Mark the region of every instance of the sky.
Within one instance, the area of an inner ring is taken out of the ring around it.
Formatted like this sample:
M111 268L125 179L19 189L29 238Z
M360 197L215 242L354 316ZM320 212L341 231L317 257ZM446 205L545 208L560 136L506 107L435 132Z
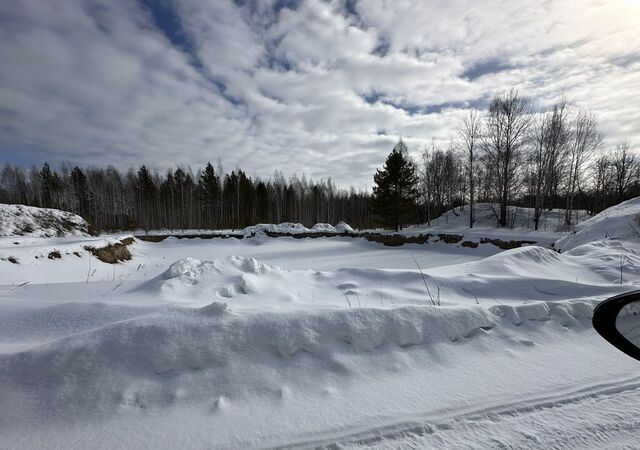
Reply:
M561 96L597 115L607 147L625 141L640 148L640 0L521 0L517 1L407 0L1 0L0 5L0 162L24 165L67 162L84 166L113 165L122 169L143 164L162 171L179 165L197 167L220 160L227 171L239 167L251 175L269 177L275 170L315 179L330 177L341 187L369 188L375 170L402 136L414 156L433 142L445 144L453 138L468 108L485 108L494 94L516 87L531 97L537 107L546 108Z

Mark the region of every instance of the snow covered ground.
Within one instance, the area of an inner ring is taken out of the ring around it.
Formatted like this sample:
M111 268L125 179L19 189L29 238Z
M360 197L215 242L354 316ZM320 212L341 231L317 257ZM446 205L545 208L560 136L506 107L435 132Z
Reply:
M538 245L503 251L491 245L468 248L441 242L390 247L356 238L167 239L157 243L137 241L129 247L134 258L115 265L100 262L85 249L119 241L123 236L44 238L17 236L0 238L0 405L0 448L245 448L292 447L373 448L603 448L635 447L640 426L640 364L617 351L593 332L590 321L594 305L611 295L640 287L640 239L635 237L633 217L640 211L640 200L635 199L584 223L559 243L562 253ZM513 231L495 234L512 240ZM61 258L48 258L55 250Z
M0 203L0 236L32 236L45 237L68 236L89 236L89 225L84 219L75 214L54 209L32 207L21 205L12 205Z
M135 230L132 234L139 235L159 236L174 235L186 236L199 235L225 235L249 237L257 235L263 235L267 232L292 235L301 234L306 234L327 233L334 234L355 233L356 230L344 222L339 222L335 226L328 223L318 223L309 228L299 223L287 222L277 224L258 224L239 229L222 229L214 230L192 229L171 229L149 230Z
M469 229L469 206L454 209L431 221L431 226L421 225L409 227L403 230L403 234L414 235L424 233L452 233L463 235L466 240L477 241L481 238L490 238L524 240L532 240L542 244L550 244L564 236L576 226L589 218L585 210L577 210L572 213L573 224L570 228L565 225L565 209L544 210L541 216L538 230L534 230L534 208L518 207L509 207L507 221L509 225L505 228L497 227L498 204L480 203L474 205L475 218L474 227Z

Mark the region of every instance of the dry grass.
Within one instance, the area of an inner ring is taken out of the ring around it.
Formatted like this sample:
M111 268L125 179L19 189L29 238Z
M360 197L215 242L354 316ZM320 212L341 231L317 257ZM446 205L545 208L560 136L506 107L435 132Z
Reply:
M126 238L117 243L108 245L100 248L86 247L84 248L93 254L96 258L105 263L114 264L124 261L130 260L133 257L129 251L128 246L134 242L134 238Z

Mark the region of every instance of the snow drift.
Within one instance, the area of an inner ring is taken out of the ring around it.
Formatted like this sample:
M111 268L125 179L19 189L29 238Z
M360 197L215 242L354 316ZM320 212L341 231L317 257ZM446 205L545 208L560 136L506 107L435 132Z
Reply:
M55 209L42 208L20 205L0 204L0 236L22 236L45 237L82 236L90 236L89 224L82 218L75 214Z
M619 255L620 248L596 243L580 247L571 252L561 254L549 249L533 246L505 251L477 262L427 269L422 273L416 269L390 270L367 268L345 268L332 271L290 270L263 263L253 258L236 256L210 261L187 258L173 263L165 272L134 289L135 293L151 294L166 301L201 306L214 301L227 302L232 309L299 309L359 307L391 307L405 305L429 305L437 295L443 305L488 305L528 301L558 301L621 292L629 289L620 283ZM628 249L622 280L634 280L640 278L640 252Z
M575 231L557 241L554 247L562 251L570 250L581 245L597 241L633 241L640 242L640 196L624 202L606 209L593 217L575 226Z
M375 366L377 371L392 371L404 358L404 349L419 346L425 359L439 345L468 341L486 334L519 334L517 327L528 321L546 322L553 321L564 327L580 329L588 326L594 303L576 301L560 305L544 302L530 305L458 308L411 306L388 309L361 308L306 312L239 314L228 311L224 304L216 302L199 309L130 310L104 304L92 312L117 320L94 329L97 319L89 320L84 330L79 331L71 313L76 309L85 316L89 311L80 305L67 305L65 309L48 311L58 322L58 327L73 327L74 333L20 351L0 354L0 395L5 409L13 412L0 420L1 427L17 420L61 420L68 416L111 415L122 409L156 409L171 406L190 404L219 408L226 402L257 396L277 399L283 395L283 386L302 390L322 379L337 377L346 380ZM14 320L25 321L24 313L12 315ZM372 352L377 355L362 356Z
M452 261L467 249L442 244L386 250L360 239L274 239L263 247L250 244L253 239L189 240L167 239L161 243L136 243L135 260L105 268L70 251L92 239L6 238L6 251L20 252L21 263L9 265L13 273L30 268L30 283L13 283L14 275L2 274L7 284L0 288L0 404L12 414L0 415L0 441L8 447L61 447L70 448L134 446L152 448L189 447L260 448L285 445L315 447L314 442L340 442L340 437L360 432L376 446L388 427L417 421L411 433L431 437L448 448L447 430L471 446L475 442L468 428L496 423L496 409L517 416L520 411L534 411L545 417L536 404L555 411L593 391L610 393L640 387L636 362L614 351L591 329L592 308L605 297L637 288L640 275L640 250L634 246L635 238L621 229L614 238L585 242L560 252L536 245L504 251L489 257ZM250 226L250 232L310 232L299 224ZM34 258L55 245L62 254L61 260ZM384 252L382 269L366 267L375 252ZM388 260L403 257L407 264L390 270ZM331 232L331 224L316 224L314 232ZM441 297L441 306L430 306L430 295ZM335 243L348 245L349 252L337 253ZM620 219L609 225L605 219L596 228L608 229ZM491 445L508 447L499 436ZM296 257L296 266L279 267ZM626 255L621 277L620 254ZM325 271L308 269L322 263Z

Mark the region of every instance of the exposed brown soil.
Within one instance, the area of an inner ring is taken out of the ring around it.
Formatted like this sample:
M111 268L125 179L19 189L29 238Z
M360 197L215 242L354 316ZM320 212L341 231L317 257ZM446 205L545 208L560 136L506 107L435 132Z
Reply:
M287 237L297 239L331 237L340 237L363 238L371 242L377 242L387 246L393 247L408 244L426 244L435 236L431 234L409 235L367 232L359 233L332 233L328 232L312 233L300 233L294 234L264 231L265 235L272 238ZM177 235L144 235L136 236L136 239L149 242L159 242L169 237L174 237L180 239L193 239L197 238L206 239L212 239L217 238L222 239L231 238L242 239L245 237L240 234L199 234ZM507 249L518 248L526 244L535 244L535 241L515 241L517 240L504 241L499 239L481 238L480 244L492 244L502 249ZM438 239L434 242L443 242L449 244L458 244L463 240L463 235L447 234L437 234ZM470 241L464 241L460 245L464 247L473 248L477 248L479 243Z
M85 247L86 250L90 252L101 261L110 264L115 264L124 261L130 260L132 256L128 248L135 240L132 238L126 238L117 243L108 245L100 248L89 247Z

